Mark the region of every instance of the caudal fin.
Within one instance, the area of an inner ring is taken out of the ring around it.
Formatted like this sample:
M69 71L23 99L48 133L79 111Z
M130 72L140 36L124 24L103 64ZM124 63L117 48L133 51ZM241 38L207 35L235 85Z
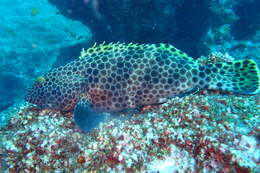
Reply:
M220 63L208 65L205 67L212 73L209 75L212 80L209 83L208 88L210 89L214 89L233 92L243 94L254 94L259 93L260 89L260 74L256 62L250 59L245 59L247 60L239 60L231 62L224 63Z

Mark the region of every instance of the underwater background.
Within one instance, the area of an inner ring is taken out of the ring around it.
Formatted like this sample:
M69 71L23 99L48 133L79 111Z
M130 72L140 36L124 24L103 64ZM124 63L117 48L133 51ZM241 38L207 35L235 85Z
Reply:
M128 119L124 121L117 119L107 122L91 133L82 132L76 126L70 113L39 109L33 105L24 101L24 96L36 77L40 76L52 69L63 65L78 58L82 49L86 49L96 44L116 42L127 43L169 43L192 57L197 61L205 63L226 62L241 59L254 59L260 66L260 0L254 0L40 0L36 1L20 0L1 0L0 5L0 112L0 172L7 172L184 172L260 172L260 95L237 95L230 93L221 93L217 91L202 91L182 97L175 97L160 105L146 107L135 113Z

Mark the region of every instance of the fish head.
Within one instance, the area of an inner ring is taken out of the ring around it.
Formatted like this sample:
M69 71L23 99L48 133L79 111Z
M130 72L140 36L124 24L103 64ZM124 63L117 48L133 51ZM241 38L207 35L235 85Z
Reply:
M60 109L61 107L60 103L57 102L55 97L54 96L56 92L57 92L55 87L52 86L56 84L54 84L51 82L49 82L49 78L45 76L41 76L37 77L32 86L28 89L27 94L25 100L31 103L36 105L41 108Z
M68 76L64 76L54 77L50 75L45 75L47 76L36 78L31 88L28 89L27 94L25 100L29 102L38 106L39 108L44 109L48 109L66 111L72 111L76 104L79 99L80 95L83 91L82 82L81 84L77 77L77 79L73 79L73 77L69 80Z

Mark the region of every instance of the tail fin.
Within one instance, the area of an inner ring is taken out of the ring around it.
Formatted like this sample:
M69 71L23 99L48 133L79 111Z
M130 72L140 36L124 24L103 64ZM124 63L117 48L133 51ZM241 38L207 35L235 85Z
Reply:
M207 65L205 69L207 69L209 73L210 72L209 76L211 79L209 83L208 84L208 88L210 89L214 89L233 92L243 94L254 94L259 93L260 89L260 73L258 68L256 62L250 59L246 59L248 60L239 60L231 62L223 63L211 64Z

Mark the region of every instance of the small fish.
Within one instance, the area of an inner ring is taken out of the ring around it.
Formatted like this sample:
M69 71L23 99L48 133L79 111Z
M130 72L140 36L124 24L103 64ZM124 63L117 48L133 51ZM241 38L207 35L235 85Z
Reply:
M100 116L105 112L115 112L144 105L158 104L167 98L189 93L195 89L210 89L228 91L243 94L257 94L260 90L260 79L259 70L256 63L251 59L203 65L198 62L173 46L168 44L134 44L110 43L97 46L95 45L87 50L83 50L79 59L71 62L64 66L54 69L42 77L38 77L31 89L29 89L26 100L43 108L66 111L74 111L74 116L79 125L83 120L87 121L91 124L89 130L95 127L96 124L104 119Z

